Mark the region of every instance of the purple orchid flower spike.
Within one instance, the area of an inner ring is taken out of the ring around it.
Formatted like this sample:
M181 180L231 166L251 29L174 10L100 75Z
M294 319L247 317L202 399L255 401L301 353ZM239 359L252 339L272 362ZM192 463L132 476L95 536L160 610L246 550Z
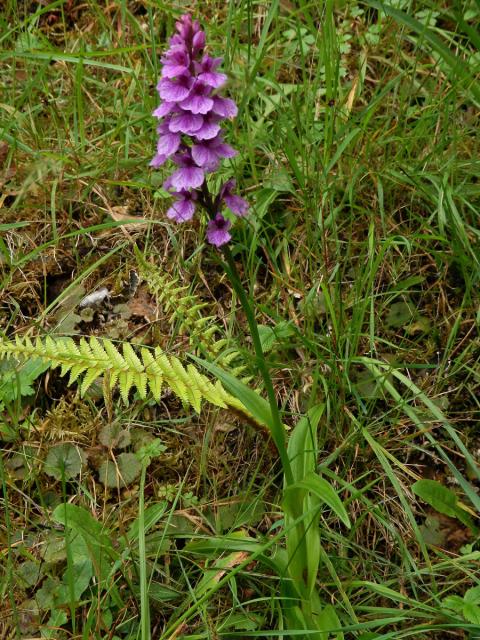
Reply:
M184 134L191 136L201 129L204 124L204 118L199 114L194 114L187 111L179 110L173 114L168 124L168 127L171 132Z
M225 119L236 117L238 109L234 101L217 93L227 83L227 75L218 71L223 59L205 54L206 37L198 22L186 13L176 23L176 32L169 40L170 47L161 58L162 66L161 75L157 87L161 102L152 114L159 119L157 152L149 165L157 169L171 159L177 168L165 181L163 186L176 198L165 215L170 219L179 223L191 220L199 204L209 215L206 235L208 242L219 247L229 242L232 222L221 213L223 207L227 207L233 216L244 217L248 210L248 203L233 192L236 182L232 179L225 182L216 196L210 193L205 177L218 169L222 160L233 157L238 153L224 141L221 124Z
M195 138L197 141L208 140L213 138L217 136L221 129L220 123L222 119L218 116L212 112L203 116L203 121L201 126L195 133Z

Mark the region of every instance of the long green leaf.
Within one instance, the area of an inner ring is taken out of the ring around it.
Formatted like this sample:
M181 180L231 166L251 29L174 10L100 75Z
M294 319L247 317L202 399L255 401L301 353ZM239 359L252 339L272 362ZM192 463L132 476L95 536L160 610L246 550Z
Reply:
M191 354L190 357L196 362L212 373L215 377L221 381L226 390L240 401L251 415L261 424L266 425L271 431L273 428L273 420L268 402L242 382L219 367Z
M52 51L43 51L21 52L7 52L0 55L0 60L17 59L39 60L67 62L75 64L83 64L87 66L97 67L120 72L125 73L130 75L135 73L134 68L100 61L81 56Z
M326 503L330 507L346 526L350 528L351 524L347 513L343 504L338 495L329 482L312 472L306 475L304 479L295 483L287 488L286 492L300 488L310 492L317 496L321 501Z
M299 481L304 479L305 475L309 472L314 471L316 458L317 440L316 436L318 424L323 414L326 405L322 403L311 408L307 414L300 419L294 428L290 436L287 449L291 465L294 481Z

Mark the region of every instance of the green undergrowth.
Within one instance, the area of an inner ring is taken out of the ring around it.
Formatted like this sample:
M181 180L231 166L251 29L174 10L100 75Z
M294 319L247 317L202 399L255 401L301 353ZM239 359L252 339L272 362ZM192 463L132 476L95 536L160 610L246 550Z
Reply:
M139 0L36 3L6 0L0 12L0 488L0 636L115 640L287 637L324 640L480 638L479 525L480 322L479 3L399 0L355 2L209 2L194 6ZM213 53L225 56L229 95L239 103L239 116L227 125L226 138L240 153L211 179L213 187L233 175L252 212L233 226L232 254L241 280L254 306L260 339L287 434L286 452L294 482L285 484L277 452L266 427L272 419L245 315L214 248L204 245L203 221L174 226L164 215L170 201L161 186L166 175L148 168L156 141L154 111L160 57L176 18L187 8L199 15Z

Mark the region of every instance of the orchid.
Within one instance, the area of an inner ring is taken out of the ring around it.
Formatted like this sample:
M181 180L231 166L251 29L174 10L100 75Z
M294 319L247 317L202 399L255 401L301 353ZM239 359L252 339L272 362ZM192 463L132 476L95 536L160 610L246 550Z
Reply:
M231 225L230 221L225 219L221 214L216 214L215 218L208 222L207 233L207 239L212 245L220 246L227 243L231 238L231 234L228 232Z
M233 157L238 153L224 141L221 125L222 121L236 116L238 110L234 101L217 94L227 81L227 75L218 71L223 59L205 54L206 37L198 22L185 13L176 23L176 32L170 39L170 46L161 59L162 65L161 76L156 88L162 101L152 114L159 119L157 151L149 165L157 169L170 160L178 167L166 180L163 186L175 199L166 214L169 219L180 223L192 219L198 204L208 213L207 241L218 247L228 243L231 238L229 231L232 223L221 213L224 206L235 216L245 216L249 207L247 201L232 192L236 183L232 178L224 183L216 196L210 193L206 180L207 175L216 171L223 159Z

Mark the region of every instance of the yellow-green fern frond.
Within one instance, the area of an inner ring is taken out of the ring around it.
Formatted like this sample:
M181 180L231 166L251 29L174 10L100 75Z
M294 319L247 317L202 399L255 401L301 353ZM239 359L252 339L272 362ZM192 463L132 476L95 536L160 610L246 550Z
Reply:
M190 363L185 367L176 356L167 356L158 346L153 350L143 347L137 352L130 343L124 343L120 346L107 339L83 338L77 343L71 337L61 338L21 338L17 336L14 341L0 339L0 360L12 358L21 359L40 358L52 368L60 367L62 376L69 374L69 384L78 381L81 395L85 394L94 381L102 377L110 388L118 388L123 401L127 404L130 391L136 389L141 398L146 398L149 393L159 402L163 387L169 387L185 406L191 406L195 411L200 412L203 400L222 408L229 406L249 415L241 403L226 391L218 381L214 384Z

